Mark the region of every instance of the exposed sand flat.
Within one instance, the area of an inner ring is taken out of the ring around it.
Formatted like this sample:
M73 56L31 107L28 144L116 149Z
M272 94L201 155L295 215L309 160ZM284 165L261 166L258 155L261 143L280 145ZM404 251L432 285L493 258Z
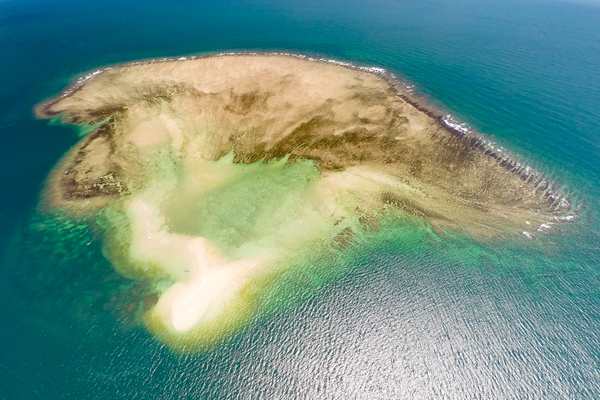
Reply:
M44 206L65 207L78 215L90 215L107 206L118 216L107 236L107 255L120 269L171 282L152 311L150 328L160 334L193 335L223 317L228 303L263 274L306 248L346 243L364 228L364 222L392 212L426 220L435 227L463 230L474 236L501 236L532 232L569 206L567 199L549 199L547 185L540 190L538 177L525 176L453 132L381 76L362 70L285 56L236 55L181 61L141 64L111 68L94 76L72 93L37 107L37 116L48 118L59 115L65 123L98 124L97 128L68 153L50 176Z
M154 312L167 315L174 329L178 331L186 331L193 327L203 315L205 311L245 274L263 260L244 260L228 262L220 257L215 249L211 249L205 239L198 237L189 237L162 230L157 223L161 218L155 214L158 210L140 199L136 199L128 204L128 212L133 215L132 233L133 237L130 257L140 263L158 263L161 267L161 272L167 273L177 282L163 295Z

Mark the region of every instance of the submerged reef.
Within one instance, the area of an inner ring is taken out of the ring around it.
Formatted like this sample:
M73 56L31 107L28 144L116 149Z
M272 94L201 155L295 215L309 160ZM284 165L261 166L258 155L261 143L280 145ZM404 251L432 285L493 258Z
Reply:
M261 294L300 259L348 246L365 231L376 230L381 220L392 214L425 222L435 230L460 230L478 238L546 234L556 230L555 222L575 219L568 196L534 169L519 162L477 133L471 132L431 106L416 100L404 86L380 70L282 55L235 55L130 64L108 68L92 75L58 97L37 107L38 116L94 129L63 157L50 175L41 203L43 210L62 210L73 218L85 218L95 221L103 241L103 252L117 271L130 278L152 280L159 295L144 317L147 328L176 350L199 350L253 317Z

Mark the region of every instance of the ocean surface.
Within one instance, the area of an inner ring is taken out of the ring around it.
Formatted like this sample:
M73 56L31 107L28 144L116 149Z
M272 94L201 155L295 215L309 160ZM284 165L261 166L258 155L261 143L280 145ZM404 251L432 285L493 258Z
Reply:
M600 159L600 5L541 0L404 0L158 1L0 0L0 399L484 399L600 399ZM194 355L178 356L128 319L131 310L111 308L133 284L114 273L86 225L53 226L35 211L46 174L64 153L80 139L75 129L34 119L32 108L84 74L107 65L143 59L219 53L227 51L286 51L383 68L414 85L419 94L561 182L576 203L587 206L578 221L561 225L561 233L550 237L476 241L459 232L438 236L423 226L405 226L343 266L344 273L329 280L285 289L295 299L259 318L213 350Z

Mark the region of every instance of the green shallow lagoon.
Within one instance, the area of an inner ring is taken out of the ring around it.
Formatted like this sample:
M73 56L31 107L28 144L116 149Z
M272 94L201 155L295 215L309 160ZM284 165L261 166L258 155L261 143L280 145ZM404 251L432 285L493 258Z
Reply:
M368 6L356 3L187 2L176 6L158 2L85 4L33 1L0 3L0 46L8 55L0 64L2 158L2 311L0 378L0 399L116 399L327 398L598 398L600 278L598 252L598 149L600 82L595 66L600 60L599 10L596 6L550 1L489 4L437 1L416 4L377 2ZM440 105L559 180L587 206L579 221L561 225L562 233L529 242L526 238L476 241L456 231L439 232L417 221L389 221L352 252L332 253L291 272L268 296L258 318L213 349L199 354L177 356L138 325L134 318L154 296L149 285L117 275L102 254L97 234L85 224L36 213L35 208L43 180L57 160L79 139L72 130L32 119L32 106L60 91L75 75L110 64L148 58L236 50L291 51L381 67L410 81L435 104Z

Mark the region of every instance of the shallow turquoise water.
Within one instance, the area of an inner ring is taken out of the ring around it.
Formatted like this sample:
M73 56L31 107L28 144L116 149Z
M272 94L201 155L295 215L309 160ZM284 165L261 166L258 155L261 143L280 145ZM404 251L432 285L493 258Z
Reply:
M0 1L0 120L2 244L0 352L0 399L67 399L376 398L598 398L600 394L600 278L598 206L600 163L600 7L553 1L480 2L464 0L346 2L338 1L235 1L129 2ZM561 235L536 241L518 240L496 243L476 243L458 234L438 237L419 227L404 227L349 266L344 277L306 289L300 282L286 289L292 295L306 293L296 305L262 318L212 352L178 358L142 330L116 330L118 318L128 318L103 307L132 284L114 275L86 226L61 226L62 238L56 238L56 228L35 216L34 208L45 174L77 138L74 131L32 119L33 105L61 91L76 75L112 63L148 58L237 50L291 51L382 67L415 84L419 92L564 183L587 208L580 221L564 227ZM75 302L87 293L87 303Z

